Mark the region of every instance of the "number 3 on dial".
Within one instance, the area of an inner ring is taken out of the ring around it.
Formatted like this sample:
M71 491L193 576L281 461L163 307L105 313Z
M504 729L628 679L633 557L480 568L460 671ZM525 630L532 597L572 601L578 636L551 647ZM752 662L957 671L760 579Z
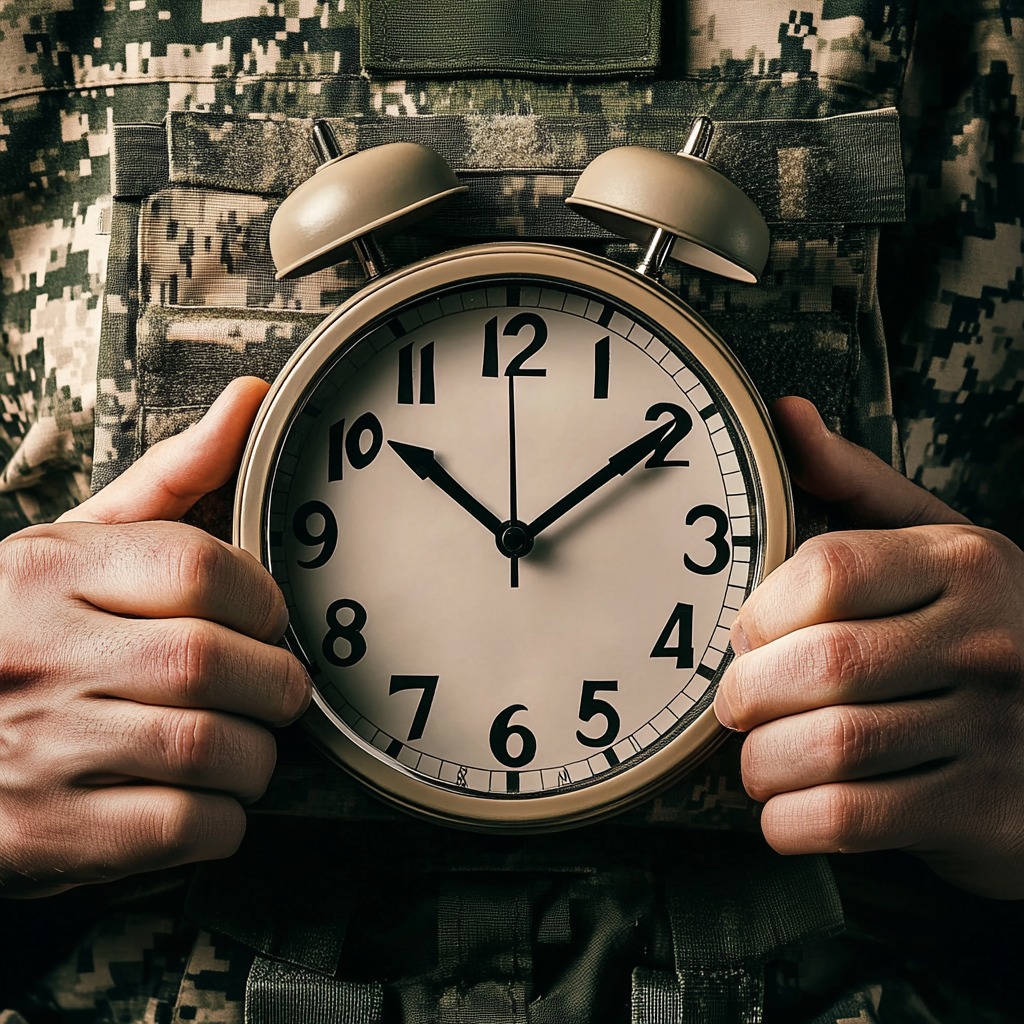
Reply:
M714 524L714 532L705 539L711 544L714 551L714 557L710 563L701 565L684 552L683 559L685 567L692 572L702 575L715 575L723 570L730 562L731 551L726 539L730 525L728 516L721 508L710 504L700 504L689 511L685 521L687 526L692 526L704 518L711 518Z
M239 544L262 559L281 586L291 616L287 640L310 665L316 693L308 723L323 746L375 791L437 820L487 829L524 831L590 821L647 798L715 745L721 735L712 708L715 687L729 660L729 627L744 598L785 555L793 534L784 474L766 413L734 358L712 332L664 289L603 259L557 247L515 244L464 250L383 275L318 328L274 387L254 435L237 507Z

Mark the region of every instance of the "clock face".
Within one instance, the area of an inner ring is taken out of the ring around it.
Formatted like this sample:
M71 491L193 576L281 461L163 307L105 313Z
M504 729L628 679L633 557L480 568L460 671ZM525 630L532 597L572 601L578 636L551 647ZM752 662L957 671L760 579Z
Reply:
M314 729L328 748L376 789L412 808L455 822L494 828L536 827L588 819L644 796L713 743L717 735L710 709L715 686L729 659L728 630L742 601L763 575L789 536L785 509L774 519L765 494L781 504L778 458L759 461L748 436L764 434L763 418L750 424L751 395L705 327L691 316L651 317L676 305L646 282L635 286L637 303L593 257L558 258L551 249L541 272L472 273L480 261L449 265L427 289L407 274L403 298L333 319L298 359L260 432L263 451L241 507L258 509L258 552L282 588L292 618L287 641L308 665L315 687ZM708 354L730 371L708 372Z

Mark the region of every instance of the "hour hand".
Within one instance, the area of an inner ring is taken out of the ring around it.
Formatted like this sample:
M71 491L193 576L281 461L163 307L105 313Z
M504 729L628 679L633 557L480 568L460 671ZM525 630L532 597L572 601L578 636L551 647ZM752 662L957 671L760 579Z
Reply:
M501 520L474 497L445 470L438 461L433 450L396 441L389 439L388 444L409 468L413 470L420 478L431 481L489 531L492 535L497 536L502 526Z
M665 436L672 428L673 424L663 424L629 444L609 458L606 464L525 527L530 536L534 538L540 533L602 487L616 478L625 474L654 452Z

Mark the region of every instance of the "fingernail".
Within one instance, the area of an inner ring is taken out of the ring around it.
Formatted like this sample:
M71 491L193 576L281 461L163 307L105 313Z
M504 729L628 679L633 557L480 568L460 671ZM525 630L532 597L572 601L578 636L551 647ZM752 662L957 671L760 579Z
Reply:
M739 731L720 689L716 697L713 705L713 709L720 724L724 727L732 731Z
M742 656L750 651L750 644L745 632L740 624L736 621L731 628L730 633L731 646L736 657Z

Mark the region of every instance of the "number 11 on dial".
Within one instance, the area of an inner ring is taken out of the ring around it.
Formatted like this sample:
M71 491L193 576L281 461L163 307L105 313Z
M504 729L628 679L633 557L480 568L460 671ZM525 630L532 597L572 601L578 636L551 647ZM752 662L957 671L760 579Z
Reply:
M710 711L715 686L730 657L727 631L743 599L791 545L791 517L784 473L762 406L733 358L709 329L663 290L608 262L552 247L504 246L444 256L383 279L365 299L343 308L307 344L269 404L249 471L262 513L254 519L260 553L283 589L292 619L287 642L306 660L315 684L314 733L329 753L379 793L417 813L473 828L512 830L563 827L614 812L657 791L709 750L721 735Z

